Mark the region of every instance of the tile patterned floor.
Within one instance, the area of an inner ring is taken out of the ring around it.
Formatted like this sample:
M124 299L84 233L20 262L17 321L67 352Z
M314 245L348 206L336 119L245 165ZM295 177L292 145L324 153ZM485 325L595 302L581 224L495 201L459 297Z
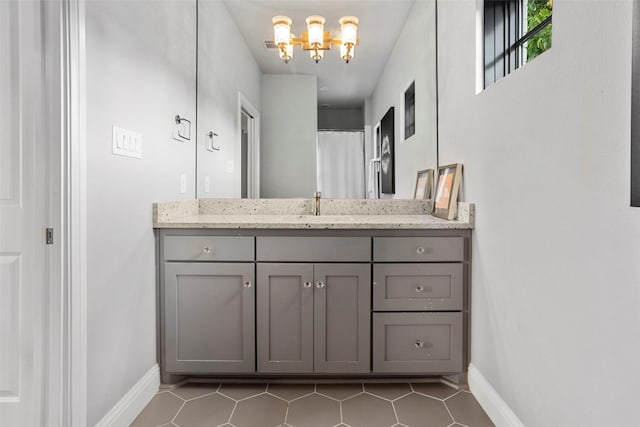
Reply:
M211 384L189 383L175 389L160 391L133 423L132 427L361 427L492 427L494 426L470 392L457 390L440 383L420 384L416 383L380 384Z

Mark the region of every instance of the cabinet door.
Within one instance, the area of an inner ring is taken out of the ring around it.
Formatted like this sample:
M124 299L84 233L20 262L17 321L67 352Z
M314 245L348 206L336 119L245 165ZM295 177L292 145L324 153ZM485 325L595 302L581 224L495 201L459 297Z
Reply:
M165 348L166 371L173 373L242 373L255 371L255 316L254 265L250 263L230 263L224 264L202 263L165 263L164 321L165 333Z
M277 373L309 373L313 371L313 264L257 264L257 346L258 372Z
M315 373L362 373L370 371L370 319L371 297L371 266L367 264L315 264L314 269L315 288L314 295L314 315Z

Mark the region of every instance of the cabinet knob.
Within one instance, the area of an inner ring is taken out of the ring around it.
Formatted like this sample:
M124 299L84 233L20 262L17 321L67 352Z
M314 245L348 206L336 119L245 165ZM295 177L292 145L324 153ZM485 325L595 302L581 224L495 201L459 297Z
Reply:
M303 287L309 289L307 288L311 288L313 284L310 282L305 282L303 286Z
M212 253L212 249L209 247L204 247L203 252L205 254L210 254Z
M316 287L317 289L321 289L325 287L325 283L321 281L320 281L316 283Z
M419 254L424 254L425 252L425 248L420 246L421 247L418 247L416 251L418 255Z
M252 282L250 281L246 281L243 283L243 287L246 288L251 288L252 286Z
M424 286L420 285L417 285L416 288L416 292L419 293L423 293L425 289L424 290Z
M415 345L416 348L423 348L424 346L424 342L420 340L416 340Z

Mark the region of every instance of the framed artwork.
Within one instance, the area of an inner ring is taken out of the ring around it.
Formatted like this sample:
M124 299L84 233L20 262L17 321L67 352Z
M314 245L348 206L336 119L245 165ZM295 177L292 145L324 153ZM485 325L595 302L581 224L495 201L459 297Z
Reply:
M380 141L381 171L381 193L386 194L395 194L395 170L394 125L394 107L391 107L384 116L381 121L381 126L380 131L381 137Z
M457 201L462 172L462 164L452 164L450 165L442 166L438 168L437 179L437 183L434 200L434 211L433 215L444 219L451 220L455 219L457 208Z
M426 169L417 172L416 183L414 193L414 199L421 200L426 200L432 198L432 191L434 175L434 169Z
M381 145L381 125L379 121L375 126L374 133L375 142L374 145L374 159L378 159L375 165L374 173L375 181L375 188L376 198L380 199L381 191L381 182L380 163L381 157L380 153Z
M413 81L409 87L405 92L404 97L404 140L408 139L415 134L416 129L415 126L415 81Z

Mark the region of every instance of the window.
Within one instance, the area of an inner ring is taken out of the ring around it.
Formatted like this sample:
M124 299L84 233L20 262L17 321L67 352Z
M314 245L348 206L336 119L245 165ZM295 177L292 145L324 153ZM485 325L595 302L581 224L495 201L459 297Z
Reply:
M552 0L484 0L484 86L487 87L508 74L536 57L551 47L552 19Z

